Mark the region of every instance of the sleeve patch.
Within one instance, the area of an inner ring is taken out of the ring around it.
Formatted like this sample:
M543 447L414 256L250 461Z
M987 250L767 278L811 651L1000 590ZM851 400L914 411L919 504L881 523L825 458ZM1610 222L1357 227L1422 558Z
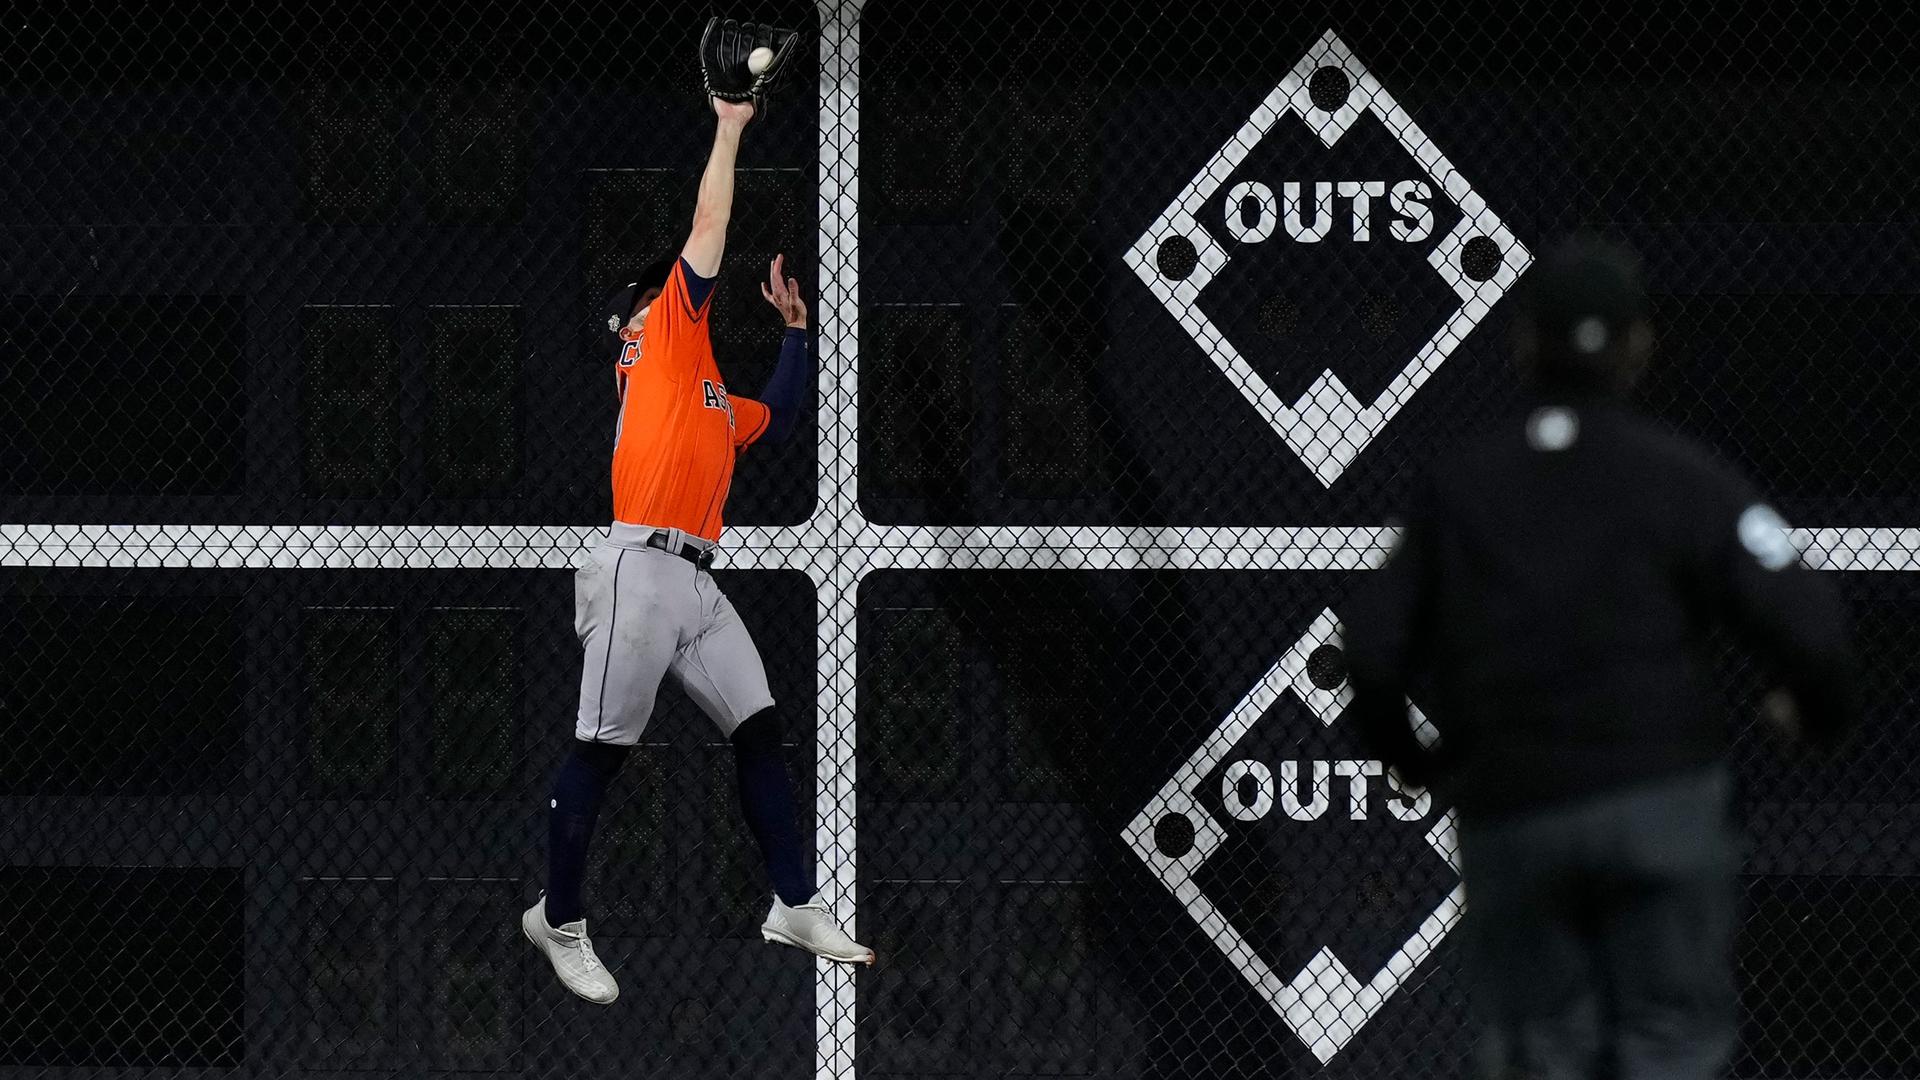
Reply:
M1800 554L1791 537L1787 524L1775 510L1763 504L1754 504L1746 509L1738 518L1737 529L1740 544L1764 568L1770 571L1780 571L1796 563Z

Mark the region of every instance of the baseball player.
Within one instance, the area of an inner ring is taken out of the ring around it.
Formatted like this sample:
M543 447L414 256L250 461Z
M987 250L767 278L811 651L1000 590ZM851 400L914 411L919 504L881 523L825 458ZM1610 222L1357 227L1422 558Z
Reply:
M732 206L737 147L756 106L713 98L717 127L688 239L679 254L661 260L609 300L607 341L620 402L612 469L615 520L608 536L576 576L576 631L585 650L574 746L554 780L550 804L548 881L542 899L522 914L522 928L569 990L593 1003L612 1003L618 983L596 956L587 932L582 894L589 844L606 791L647 725L663 675L669 672L728 738L734 751L743 813L765 860L775 894L762 936L835 961L873 963L873 952L849 938L817 898L808 853L802 845L793 788L781 756L781 729L760 656L734 609L709 573L736 455L754 442L785 442L794 428L810 368L805 303L777 257L761 292L787 322L779 360L760 401L730 394L713 357L708 319Z

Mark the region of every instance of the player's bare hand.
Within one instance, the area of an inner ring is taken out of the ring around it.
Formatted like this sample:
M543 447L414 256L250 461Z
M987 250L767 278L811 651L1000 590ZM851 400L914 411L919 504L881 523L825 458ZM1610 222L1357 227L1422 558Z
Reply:
M799 291L797 280L784 275L784 255L776 255L770 264L768 281L760 286L764 298L777 309L788 327L804 329L807 325L807 306Z
M730 123L743 128L756 115L752 101L738 102L730 102L712 96L710 100L714 111L719 120L724 123Z

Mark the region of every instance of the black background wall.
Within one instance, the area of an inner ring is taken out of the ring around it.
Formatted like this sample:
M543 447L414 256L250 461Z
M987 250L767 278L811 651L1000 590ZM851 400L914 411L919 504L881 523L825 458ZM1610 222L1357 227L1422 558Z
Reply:
M534 1077L1459 1075L1468 1051L1444 807L1339 775L1314 815L1312 775L1359 757L1339 722L1340 662L1328 632L1423 461L1512 405L1501 294L1532 253L1582 225L1634 243L1657 295L1660 353L1638 403L1718 450L1772 494L1852 605L1872 689L1868 725L1838 756L1805 762L1747 729L1755 674L1730 654L1724 672L1752 841L1744 880L1742 1077L1887 1077L1920 1073L1915 1038L1914 612L1920 251L1915 83L1899 9L1701 8L1650 20L1425 6L940 6L878 1L867 7L758 3L724 12L808 29L793 79L748 135L714 338L730 386L752 396L771 369L779 326L752 284L781 251L817 304L818 405L790 446L741 459L721 579L765 655L833 898L883 959L850 977L758 940L766 889L737 815L725 745L676 688L667 692L598 844L591 928L624 993L605 1011L566 996L519 937L514 919L539 890L546 783L569 734L579 663L566 566L607 520L612 380L590 347L603 294L683 235L711 131L693 56L706 9L594 4L332 13L275 5L104 16L16 14L0 45L0 831L0 1073L13 1076L509 1073ZM1297 243L1254 187L1427 180L1430 226L1381 195L1359 240L1352 197L1336 195L1323 239ZM1291 72L1313 110L1279 116L1171 233L1156 223ZM1331 958L1377 994L1307 996L1276 988ZM1375 420L1293 410L1328 371ZM1446 353L1415 392L1402 373L1438 339ZM1363 110L1330 147L1314 131L1344 106Z

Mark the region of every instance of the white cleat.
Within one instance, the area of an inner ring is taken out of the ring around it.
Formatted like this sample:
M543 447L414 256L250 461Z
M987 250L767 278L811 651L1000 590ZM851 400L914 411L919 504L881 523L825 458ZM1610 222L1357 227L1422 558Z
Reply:
M563 985L579 997L597 1004L611 1004L618 996L619 988L611 974L599 960L587 935L584 918L556 928L547 923L543 898L522 914L521 923L524 934L547 958Z
M762 931L763 940L794 946L835 962L874 964L876 959L873 950L852 940L833 919L826 904L816 895L813 899L798 906L788 906L776 896Z

